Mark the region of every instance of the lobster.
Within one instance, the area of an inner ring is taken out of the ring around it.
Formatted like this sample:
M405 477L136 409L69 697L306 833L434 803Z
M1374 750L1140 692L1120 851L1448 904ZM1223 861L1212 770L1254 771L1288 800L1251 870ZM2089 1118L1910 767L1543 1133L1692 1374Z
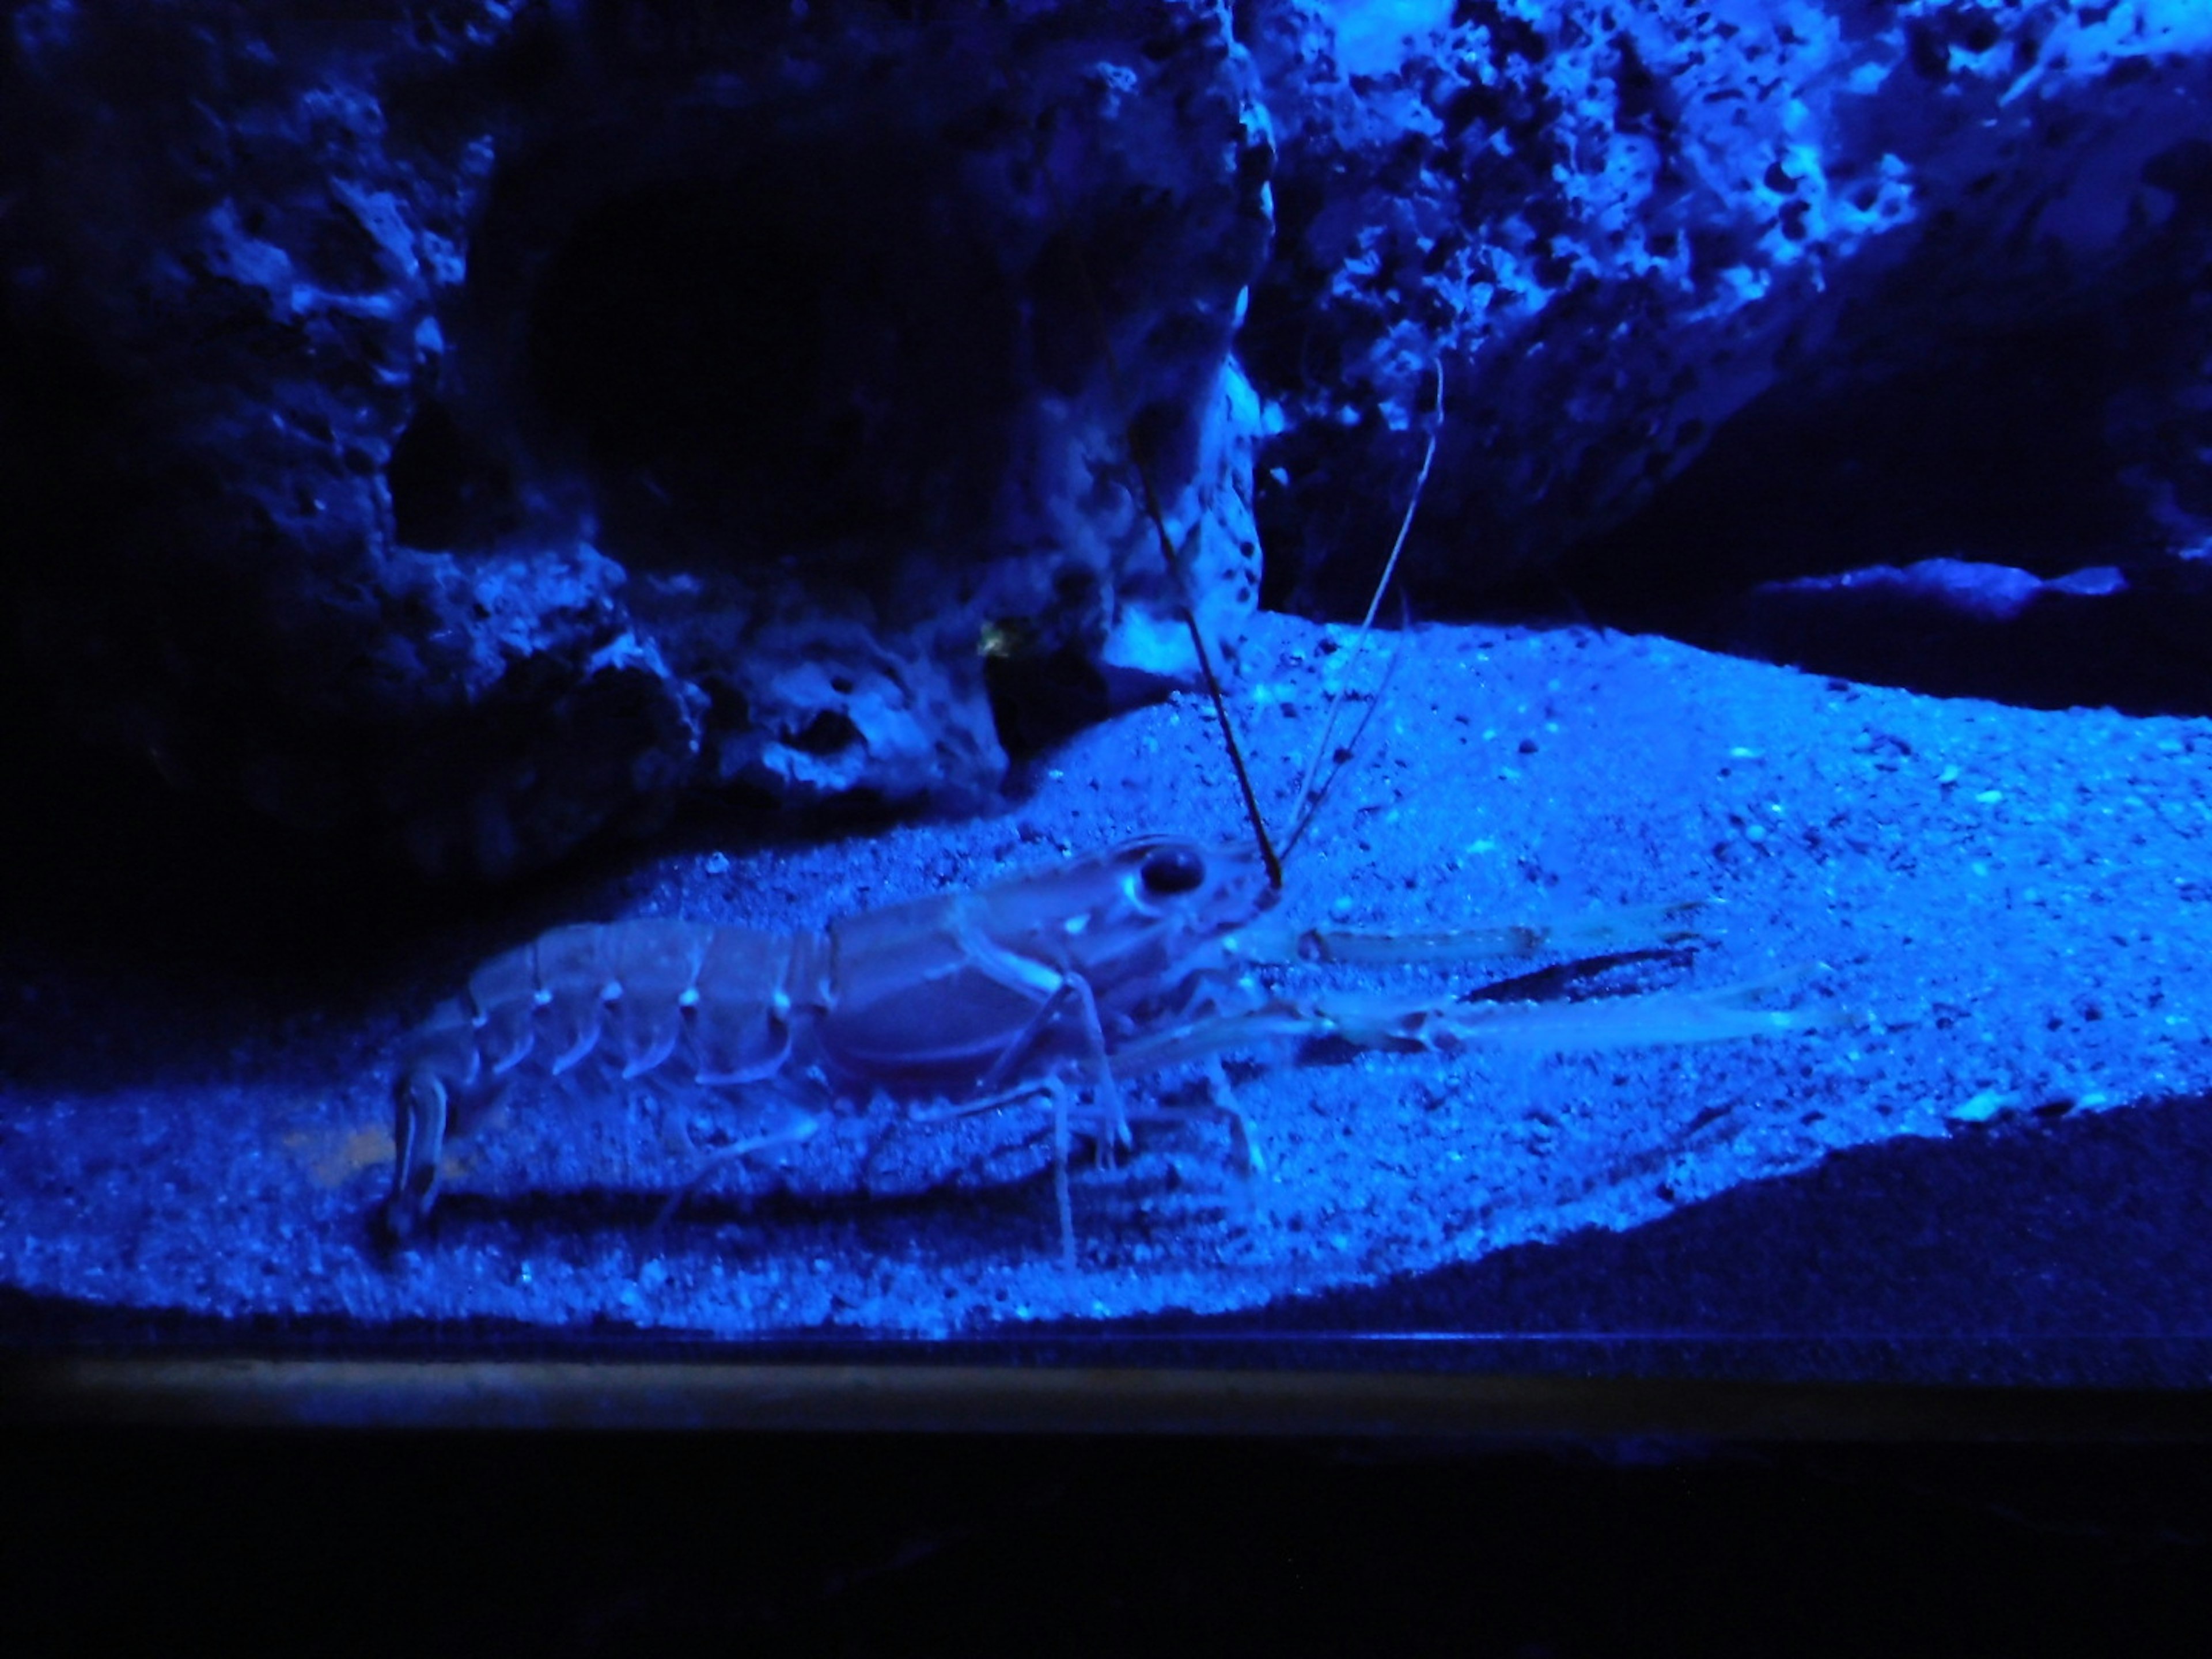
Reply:
M1276 913L1279 894L1258 850L1155 834L982 888L868 909L787 937L667 918L563 926L484 963L408 1037L395 1085L397 1160L383 1222L394 1240L410 1238L433 1211L446 1142L468 1126L486 1097L527 1062L556 1078L591 1061L628 1079L672 1073L697 1084L811 1093L813 1105L787 1104L765 1131L709 1154L709 1164L800 1144L841 1103L888 1096L920 1121L1040 1100L1051 1110L1061 1257L1076 1258L1067 1168L1079 1134L1106 1158L1132 1140L1120 1079L1194 1062L1207 1068L1207 1112L1225 1120L1249 1172L1263 1163L1218 1062L1221 1054L1277 1040L1332 1037L1361 1047L1446 1053L1474 1042L1510 1042L1556 1050L1725 1039L1809 1028L1820 1014L1753 1006L1759 985L1571 1003L1480 1000L1372 992L1302 1000L1264 989L1260 974L1296 963L1464 963L1607 952L1610 962L1657 953L1692 939L1691 905L1656 906L1552 928L1504 927L1391 935L1298 927Z

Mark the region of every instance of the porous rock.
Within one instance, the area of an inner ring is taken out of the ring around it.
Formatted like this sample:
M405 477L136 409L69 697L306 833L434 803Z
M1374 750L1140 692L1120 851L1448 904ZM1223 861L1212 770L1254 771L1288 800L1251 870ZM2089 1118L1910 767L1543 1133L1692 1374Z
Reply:
M986 671L1065 658L1157 684L1188 671L1178 597L1127 458L1143 444L1206 629L1230 635L1257 589L1249 478L1259 410L1228 356L1234 326L1268 240L1268 131L1224 15L1187 0L956 8L920 22L905 9L428 0L348 7L343 22L282 22L237 0L93 8L45 0L12 9L0 97L2 497L20 531L9 593L27 675L66 726L192 786L308 827L365 829L428 869L501 875L545 865L607 827L650 819L686 792L739 787L770 800L967 799L1003 771Z
M1875 386L1943 382L1980 339L2069 337L2075 367L2055 385L2124 500L2100 558L2212 543L2211 316L2198 298L2212 241L2211 23L2183 1L1421 0L1346 9L1309 0L1032 0L1019 5L739 7L679 0L374 0L312 24L235 0L96 7L33 0L10 9L0 88L0 470L15 665L65 726L189 787L310 828L363 830L427 869L497 875L535 868L696 792L961 802L999 779L1008 734L1188 673L1177 587L1143 510L1131 450L1147 458L1206 632L1230 645L1266 574L1274 603L1343 615L1363 604L1430 438L1439 446L1410 561L1418 599L1439 610L1551 575L1725 440L1757 431L1720 495L1798 488L1794 436ZM1948 544L1878 556L1993 556Z
M2042 338L2080 343L2075 360L1951 405L1950 424L1968 428L2026 392L2057 432L2084 402L2082 475L2125 476L2133 505L2078 530L2135 546L2202 546L2212 527L2203 396L2212 317L2193 301L2208 264L2212 24L2201 7L2155 0L2078 5L2071 0L1425 0L1355 9L1288 0L1262 8L1251 42L1279 142L1278 240L1239 349L1279 431L1262 458L1261 520L1272 598L1295 607L1341 612L1365 596L1417 470L1441 373L1440 449L1407 560L1434 605L1546 581L1573 550L1626 522L1733 425L1843 431L1873 389L1920 374L1911 401L1936 408L1994 351L2033 359ZM1745 452L1701 500L1772 509L1803 489L1798 445L1781 440ZM1838 450L1865 463L1893 411L1859 420ZM1958 482L1912 471L1907 457L1885 486L1944 493ZM1929 466L1972 465L1972 451L1949 448Z

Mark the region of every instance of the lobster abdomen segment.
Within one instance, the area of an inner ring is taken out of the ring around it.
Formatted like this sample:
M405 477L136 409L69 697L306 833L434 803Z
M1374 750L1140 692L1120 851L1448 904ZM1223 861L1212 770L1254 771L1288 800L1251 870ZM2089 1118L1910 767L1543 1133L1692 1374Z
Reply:
M624 1079L636 1078L677 1060L702 1085L735 1084L768 1078L787 1063L797 1029L817 1018L824 1004L830 950L816 935L785 938L684 921L650 918L559 927L485 963L471 976L465 996L441 1004L408 1038L394 1091L397 1163L385 1220L393 1237L405 1238L434 1204L445 1140L468 1126L456 1113L489 1095L488 1083L531 1063L546 1075L560 1076L599 1054Z
M774 1070L788 1052L794 1018L821 1001L803 981L821 955L813 942L673 920L642 919L622 923L565 926L484 963L471 975L465 1001L445 1005L414 1034L404 1070L431 1069L453 1085L465 1086L478 1073L454 1048L464 1027L483 1072L501 1076L531 1060L556 1077L602 1052L625 1079L638 1077L678 1057L705 1084L744 1081Z

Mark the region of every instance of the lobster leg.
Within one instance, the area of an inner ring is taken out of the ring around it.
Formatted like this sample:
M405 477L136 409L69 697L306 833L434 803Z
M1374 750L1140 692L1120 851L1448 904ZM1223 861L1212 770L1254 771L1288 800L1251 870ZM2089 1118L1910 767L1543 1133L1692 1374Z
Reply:
M1200 1060L1207 1094L1204 1103L1188 1106L1152 1103L1139 1107L1134 1115L1141 1121L1186 1121L1201 1116L1216 1119L1227 1127L1238 1164L1239 1173L1249 1182L1265 1174L1267 1162L1218 1057L1210 1054Z
M1077 1264L1069 1176L1073 1132L1069 1110L1070 1091L1065 1080L1054 1074L988 1095L914 1114L910 1121L923 1124L981 1115L1042 1096L1050 1106L1054 1145L1054 1176L1063 1266L1072 1271ZM1128 1132L1117 1087L1109 1099L1107 1125L1092 1138L1099 1146L1117 1136L1127 1142ZM1105 1072L1102 1053L1101 1069L1112 1088L1111 1072Z
M1003 1084L1031 1054L1043 1033L1073 1003L1107 1124L1105 1132L1097 1138L1101 1165L1111 1167L1113 1151L1129 1143L1130 1139L1119 1090L1109 1060L1104 1033L1091 986L1079 975L1064 975L1024 1030L1002 1051L977 1085L988 1109Z
M811 1137L822 1126L818 1116L793 1108L787 1117L763 1133L715 1149L708 1155L692 1176L665 1200L652 1224L657 1230L665 1225L686 1200L718 1171L732 1163L760 1152L783 1149L800 1145Z

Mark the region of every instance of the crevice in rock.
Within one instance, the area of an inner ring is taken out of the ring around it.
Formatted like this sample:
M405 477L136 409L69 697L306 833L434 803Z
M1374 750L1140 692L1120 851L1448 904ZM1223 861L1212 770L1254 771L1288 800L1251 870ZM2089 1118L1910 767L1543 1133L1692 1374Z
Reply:
M1628 523L1588 544L1565 568L1551 595L1520 594L1534 607L1820 672L1946 696L1972 696L2043 708L2106 705L2132 713L2212 713L2212 669L2199 644L2212 624L2212 573L2171 550L2130 470L2124 401L2148 343L2101 313L1950 343L1913 366L1775 388L1723 427L1705 452Z
M741 175L671 179L623 193L583 218L551 255L530 297L523 377L538 412L576 450L591 482L609 552L636 566L738 565L829 552L853 560L920 542L954 544L983 527L991 507L988 483L1002 471L1018 335L1018 311L981 240L962 229L942 191L922 188L925 167L879 155L788 157Z

